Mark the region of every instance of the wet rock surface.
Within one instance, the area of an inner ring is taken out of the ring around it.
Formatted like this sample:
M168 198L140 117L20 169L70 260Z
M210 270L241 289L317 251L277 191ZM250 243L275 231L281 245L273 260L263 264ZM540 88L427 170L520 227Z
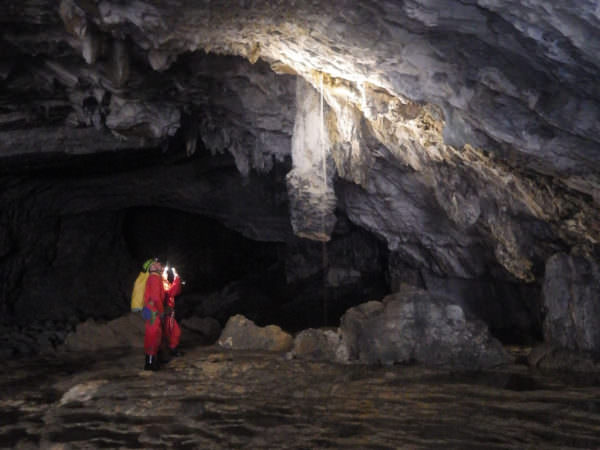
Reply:
M4 324L0 325L0 358L9 359L40 354L54 354L63 344L68 335L75 330L76 324L67 322L47 321L31 323L25 326L17 326L13 324Z
M538 368L545 371L581 372L600 373L600 360L597 355L589 352L578 351L545 343L540 344L533 348L527 357L527 362L530 367Z
M142 372L143 355L136 351L119 351L64 355L60 357L24 359L7 362L0 374L0 445L4 448L327 448L515 448L597 448L600 444L600 393L594 378L566 378L541 374L516 364L500 370L473 373L425 369L419 366L369 367L285 359L282 354L225 350L214 347L188 348L185 357L172 360L157 372Z

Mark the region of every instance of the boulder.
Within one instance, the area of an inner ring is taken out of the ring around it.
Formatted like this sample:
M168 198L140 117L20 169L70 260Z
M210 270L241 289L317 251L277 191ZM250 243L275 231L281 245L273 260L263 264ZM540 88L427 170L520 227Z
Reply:
M78 325L74 333L69 334L66 338L62 349L72 351L94 351L102 349L121 347L143 347L145 329L144 328L144 322L139 313L131 313L106 323L95 322L92 318Z
M208 317L204 318L195 316L188 318L181 321L181 325L183 329L199 335L204 343L208 344L212 344L217 341L221 332L221 327L219 323L216 319ZM188 333L184 332L182 335L182 340L187 338L184 336Z
M597 262L588 256L568 255L564 253L558 253L549 258L546 263L545 275L543 289L543 302L546 312L543 324L544 336L545 341L555 346L577 351L600 353L600 284L600 268Z
M484 323L473 317L447 297L415 289L387 296L382 302L372 301L350 309L344 315L341 320L341 332L348 347L349 357L370 364L379 363L383 364L404 363L415 361L432 366L449 367L461 369L484 369L507 363L508 357L499 341L492 337Z
M280 327L273 325L269 325L265 327L259 327L245 317L239 314L230 318L227 322L218 342L221 347L233 349L263 350L272 351L287 351L293 346L293 339L291 335L283 331Z
M351 308L342 316L340 329L345 343L348 349L349 358L355 360L360 359L360 353L362 330L369 318L377 316L383 312L384 306L382 302L376 301L370 301Z
M291 356L309 359L334 361L339 362L348 362L349 356L348 351L348 347L343 340L343 336L338 329L306 329L299 333L294 340L294 345Z

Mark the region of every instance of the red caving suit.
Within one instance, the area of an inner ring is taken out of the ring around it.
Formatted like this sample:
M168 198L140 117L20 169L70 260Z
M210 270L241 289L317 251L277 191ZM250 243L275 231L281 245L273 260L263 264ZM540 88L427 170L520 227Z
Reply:
M171 312L165 319L163 330L164 336L166 343L170 349L174 349L179 345L181 334L181 330L174 316L175 301L175 297L181 293L181 280L179 276L176 276L171 284L168 280L163 280L164 284L165 298L167 305Z
M142 312L142 316L145 321L145 328L144 349L146 354L156 356L160 346L162 338L162 318L164 314L164 306L165 292L161 273L151 272L147 280L144 295L144 306Z
M151 272L147 280L144 295L144 307L142 313L145 320L145 327L144 350L147 355L157 355L160 345L162 337L162 329L161 318L164 312L164 299L165 295L161 273Z

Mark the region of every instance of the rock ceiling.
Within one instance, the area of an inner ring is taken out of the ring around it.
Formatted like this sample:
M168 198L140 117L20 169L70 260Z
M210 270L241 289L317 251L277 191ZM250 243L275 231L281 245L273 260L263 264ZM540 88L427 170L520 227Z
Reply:
M338 214L343 212L351 221L381 237L407 264L444 276L471 278L487 274L528 283L542 277L545 260L558 251L593 252L600 239L600 86L597 82L600 64L600 6L593 0L501 0L307 1L77 0L8 0L0 6L3 51L0 63L0 155L5 176L32 164L49 164L62 156L106 152L135 153L145 148L170 148L176 140L189 158L201 150L231 154L242 176L273 173L278 165L292 161L286 180L290 222L296 235L327 241ZM199 185L173 194L183 210L207 212L208 182L195 180ZM276 235L283 239L287 231L279 220L253 223L251 233L255 238L268 239L269 223L277 223ZM120 190L119 206L134 202L127 190ZM212 211L235 228L244 229L242 222ZM232 195L244 195L241 185Z

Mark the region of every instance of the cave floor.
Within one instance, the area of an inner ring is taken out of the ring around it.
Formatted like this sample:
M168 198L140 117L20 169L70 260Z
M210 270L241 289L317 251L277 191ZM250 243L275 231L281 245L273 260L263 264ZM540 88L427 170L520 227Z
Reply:
M71 354L6 361L0 375L0 447L5 448L247 448L462 448L600 448L600 384L586 377L575 379L531 372L526 366L514 365L493 372L462 373L411 366L373 367L285 359L284 355L245 351L228 351L215 347L195 347L168 363L158 372L142 371L143 357L139 351L122 350L82 355Z

